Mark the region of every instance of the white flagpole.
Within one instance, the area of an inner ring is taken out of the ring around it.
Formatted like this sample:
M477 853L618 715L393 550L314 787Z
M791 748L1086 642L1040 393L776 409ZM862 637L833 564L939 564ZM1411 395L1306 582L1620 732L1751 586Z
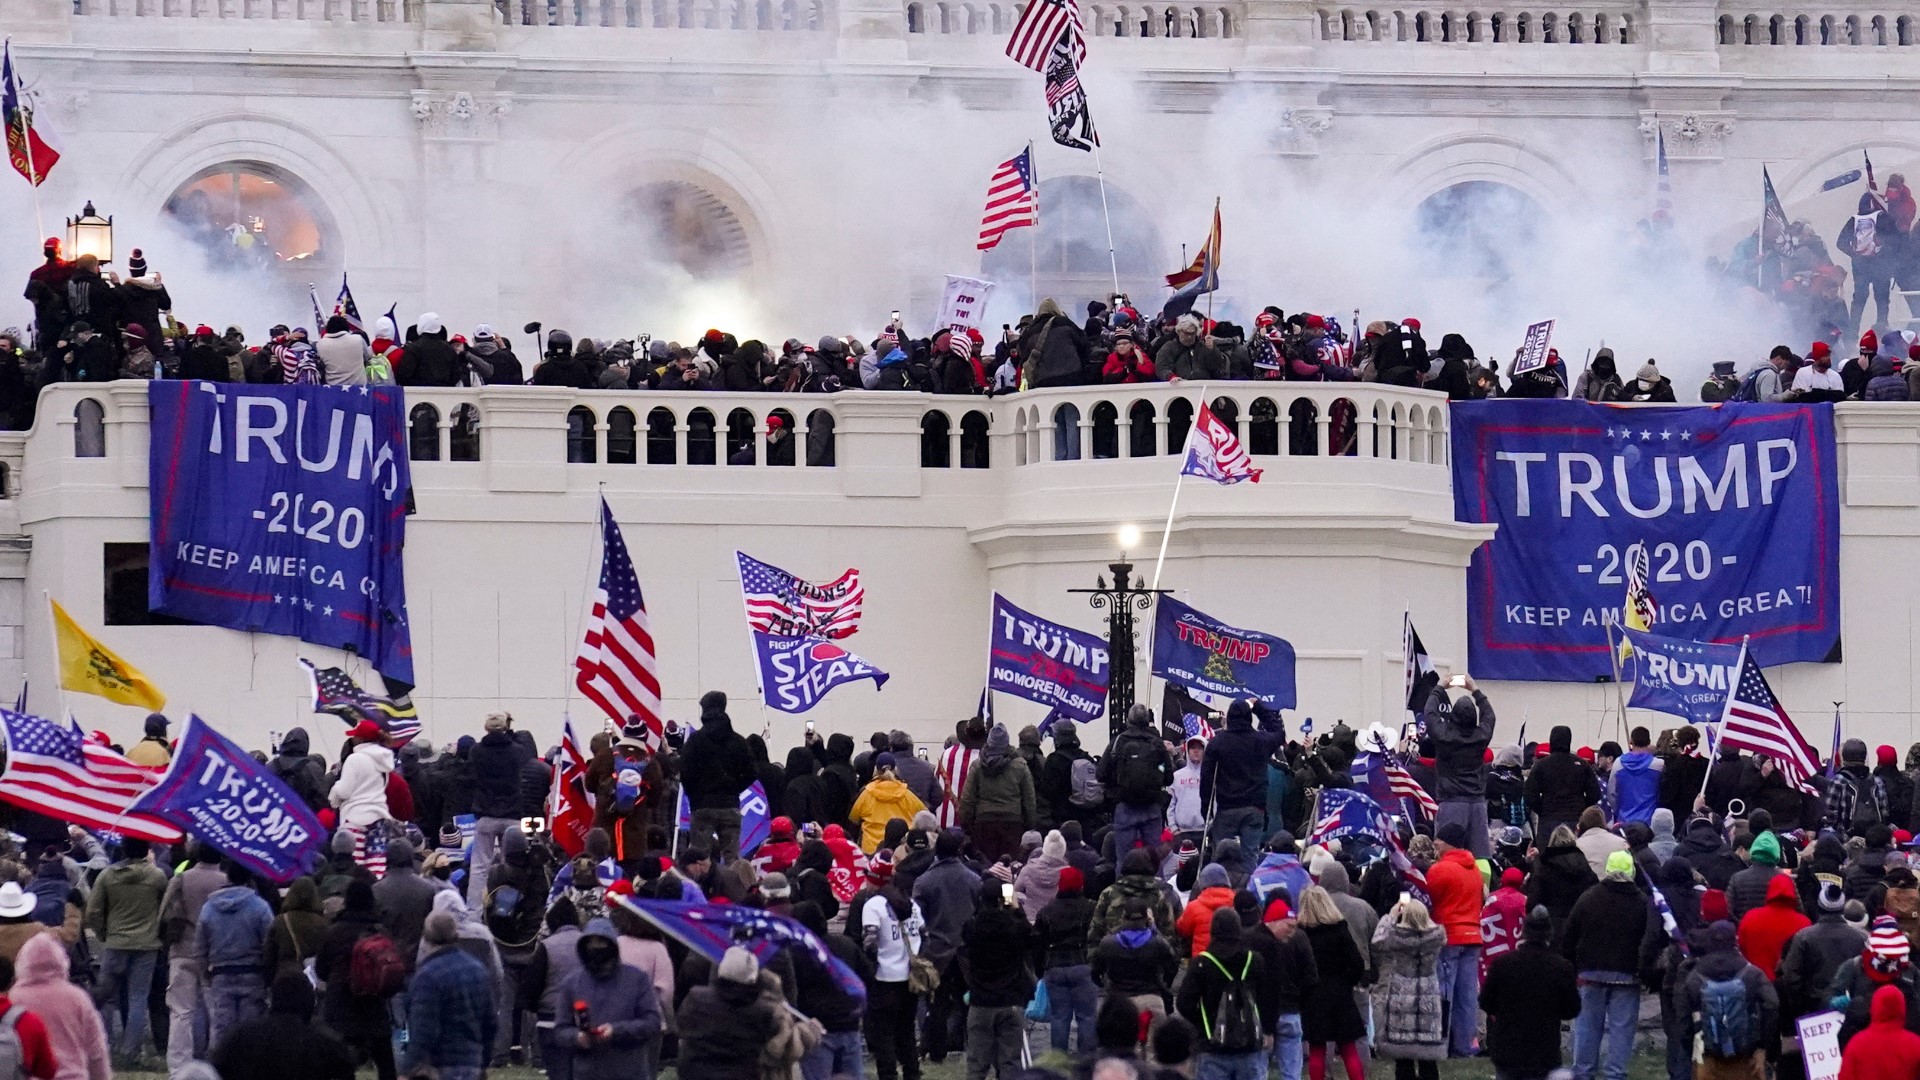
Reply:
M36 218L36 232L42 239L46 236L43 214L38 192L41 179L37 173L31 142L31 129L27 121L28 109L25 100L21 97L17 115L24 151L23 156L27 165L27 171ZM18 98L18 72L13 70L15 94ZM10 70L10 38L5 44Z
M1184 482L1184 462L1198 423L1199 412L1196 408L1193 421L1189 426L1181 453L1182 469L1178 475L1163 532L1150 589L1157 589L1159 583L1180 493ZM1208 384L1203 383L1200 391L1199 408L1206 408Z
M1040 300L1037 287L1037 233L1040 226L1040 183L1037 172L1037 165L1033 153L1033 144L1030 140L1026 147L1030 173L1029 178L1033 186L1034 222L1029 228L1030 268L1030 310L1036 310Z
M1104 179L1104 174L1101 162L1099 141L1096 133L1092 143L1092 149L1096 165L1096 174L1099 184L1106 235L1108 244L1111 273L1114 293L1120 293L1117 268L1117 261L1111 225L1111 219Z

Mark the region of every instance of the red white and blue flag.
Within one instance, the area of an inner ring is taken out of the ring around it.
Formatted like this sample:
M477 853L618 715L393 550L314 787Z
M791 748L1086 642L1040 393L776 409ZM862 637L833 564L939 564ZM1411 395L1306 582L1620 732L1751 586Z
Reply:
M591 756L587 744L579 737L570 715L564 719L559 756L556 760L547 808L550 831L555 840L570 858L578 857L584 849L586 835L593 825L595 794L587 786L586 775Z
M1077 69L1084 64L1086 53L1084 31L1077 0L1030 0L1023 9L1006 47L1006 54L1024 67L1043 74L1047 72L1049 58L1063 35L1069 35L1068 46L1073 67Z
M184 835L180 828L152 815L127 813L127 807L158 784L166 769L139 766L106 746L87 739L71 720L65 725L21 713L0 709L0 733L4 738L7 755L4 773L0 773L0 800L96 831L113 831L123 836L163 843L177 843Z
M736 551L749 628L759 633L778 636L844 638L857 632L863 611L864 589L858 569L848 569L838 578L824 585L807 582L784 570Z
M738 944L754 954L763 966L784 949L792 952L796 961L808 960L826 971L842 994L864 1005L867 998L865 986L859 975L826 948L819 938L796 921L763 910L735 904L701 904L639 899L616 894L610 898L678 942L718 965L728 949Z
M1030 144L1027 149L1000 164L990 181L978 242L978 250L990 250L998 244L1007 232L1016 228L1038 226L1037 183Z
M43 182L60 157L59 153L44 141L33 126L32 108L21 94L10 54L10 41L0 46L4 59L0 63L4 70L0 72L0 118L5 122L8 156L13 168L36 187Z
M1210 742L1216 732L1208 720L1204 715L1193 713L1186 713L1183 717L1183 728L1188 739L1197 738Z
M1251 458L1233 431L1214 415L1206 403L1202 401L1188 443L1186 458L1181 470L1183 474L1201 477L1223 485L1235 484L1244 481L1258 482L1264 470L1252 466Z
M1802 736L1769 686L1758 664L1743 644L1735 684L1728 697L1719 730L1719 745L1747 750L1757 755L1774 758L1787 782L1809 792L1815 791L1808 781L1818 768L1818 753Z
M630 718L640 719L657 738L662 731L661 698L655 647L645 602L627 546L604 497L600 507L603 547L601 574L575 664L577 689L609 717L624 725Z

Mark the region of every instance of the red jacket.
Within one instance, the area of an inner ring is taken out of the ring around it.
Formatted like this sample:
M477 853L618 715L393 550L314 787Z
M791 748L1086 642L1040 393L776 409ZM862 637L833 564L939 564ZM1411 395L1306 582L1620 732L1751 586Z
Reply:
M1211 936L1211 925L1214 914L1219 908L1232 908L1234 893L1230 888L1215 886L1200 891L1188 902L1176 924L1176 931L1191 942L1190 956L1197 957L1209 947Z
M1481 921L1484 947L1481 956L1481 974L1484 981L1489 963L1498 957L1514 950L1520 941L1527 910L1526 894L1517 888L1504 887L1489 895L1483 907Z
M1854 1036L1846 1046L1839 1074L1839 1080L1909 1080L1920 1073L1920 1036L1905 1029L1905 1000L1899 988L1885 984L1875 991L1871 1005L1871 1024Z
M1102 373L1103 382L1112 383L1131 383L1156 381L1156 370L1152 358L1136 348L1135 355L1136 362L1132 372L1128 371L1126 363L1117 352L1110 353L1103 366Z
M16 1031L21 1049L21 1066L26 1075L41 1080L51 1080L59 1070L45 1024L40 1017L31 1011L22 1013L17 1022ZM0 995L0 1016L12 1007L12 1002L6 995Z
M1811 925L1811 921L1797 908L1797 892L1792 877L1785 874L1778 874L1769 882L1765 904L1749 912L1741 919L1738 929L1737 942L1742 955L1772 981L1789 940L1798 931Z
M1463 849L1446 851L1427 871L1427 887L1433 902L1432 920L1446 930L1448 945L1483 945L1482 927L1484 887L1480 872L1471 852Z

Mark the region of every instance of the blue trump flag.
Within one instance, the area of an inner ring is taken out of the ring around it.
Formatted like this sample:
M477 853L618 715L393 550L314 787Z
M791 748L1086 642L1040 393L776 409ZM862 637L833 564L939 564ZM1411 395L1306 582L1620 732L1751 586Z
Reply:
M151 383L149 605L156 611L207 625L279 634L360 654L384 675L406 684L414 683L402 560L410 491L405 408L399 387L264 386L156 380Z
M864 983L856 972L826 948L819 938L796 921L755 908L732 904L700 904L655 900L638 900L626 895L612 895L611 899L655 926L658 930L718 965L729 947L737 944L751 951L764 965L784 948L803 954L828 973L842 994L864 1005L867 996Z
M1380 804L1365 794L1355 789L1327 788L1320 791L1315 820L1306 839L1308 844L1323 844L1329 840L1357 836L1366 836L1383 842L1394 834Z
M1229 626L1171 597L1162 597L1156 615L1152 674L1193 689L1237 699L1255 698L1275 710L1296 708L1295 655L1292 645L1280 637Z
M1502 400L1457 404L1451 411L1455 511L1458 522L1495 524L1498 531L1472 555L1468 577L1469 662L1480 678L1585 682L1612 675L1607 627L1616 621L1626 594L1627 567L1644 557L1655 633L1700 641L1750 640L1752 653L1763 665L1838 661L1840 643L1839 504L1831 405L1730 403L1709 407L1630 407L1561 400Z
M157 785L130 805L127 812L154 816L171 822L253 872L281 885L310 870L320 859L327 832L303 799L239 746L218 733L196 715L188 717L168 769Z
M1739 668L1739 644L1715 644L1679 639L1620 627L1633 651L1623 675L1631 675L1635 685L1628 705L1683 717L1693 724L1705 725L1719 722Z
M742 821L738 853L743 857L751 855L769 838L771 822L769 799L763 786L758 780L740 792L738 806ZM692 813L686 792L682 787L677 808L677 828L686 829L691 827Z
M1006 692L1051 707L1055 713L1083 724L1099 718L1105 711L1111 669L1107 644L1100 638L1035 616L994 594L988 682L989 690Z
M792 714L804 713L814 707L835 687L862 679L872 679L876 689L883 687L890 675L859 656L821 636L781 636L752 631L763 697L767 706Z

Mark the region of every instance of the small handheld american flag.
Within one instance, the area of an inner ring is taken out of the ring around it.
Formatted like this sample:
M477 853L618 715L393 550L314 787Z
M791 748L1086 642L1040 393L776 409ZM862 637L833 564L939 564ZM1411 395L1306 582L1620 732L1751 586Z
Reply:
M1188 739L1197 738L1210 742L1216 732L1204 715L1188 713L1183 716L1183 727Z
M1038 225L1037 185L1030 146L1019 154L1001 163L990 180L977 248L983 251L993 249L1009 230Z

